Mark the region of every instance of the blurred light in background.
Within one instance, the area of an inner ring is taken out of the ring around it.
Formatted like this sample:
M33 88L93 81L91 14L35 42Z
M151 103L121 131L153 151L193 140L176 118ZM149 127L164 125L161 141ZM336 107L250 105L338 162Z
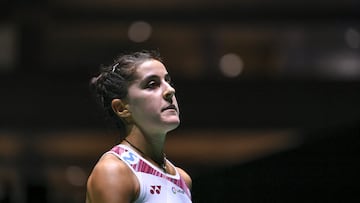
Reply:
M219 65L220 65L220 69L223 74L227 77L235 77L239 75L240 75L243 70L243 68L244 64L242 59L237 55L233 53L229 53L221 57Z
M6 72L10 71L15 67L16 55L17 50L16 47L17 42L16 41L16 31L14 27L10 25L6 25L2 24L4 25L0 25L0 71L2 72Z
M150 24L144 21L136 21L131 24L128 30L128 36L130 40L138 43L143 42L149 39L152 33L152 28Z
M350 48L356 49L360 47L360 34L357 30L352 28L348 28L345 33L345 40L347 44Z
M349 80L356 79L360 78L360 59L358 54L351 52L339 52L341 53L337 53L331 54L322 59L319 59L319 67L322 72L322 74L329 78L340 79L345 79Z
M287 150L298 147L302 144L303 138L295 131L291 129L286 130L276 131L244 131L224 130L220 131L214 130L200 130L184 131L178 134L170 136L167 139L166 147L167 155L170 155L172 159L179 160L183 163L189 164L190 163L201 166L208 165L208 166L215 165L225 166L238 164L251 161ZM201 172L206 172L207 168L200 168ZM185 148L188 153L183 153Z

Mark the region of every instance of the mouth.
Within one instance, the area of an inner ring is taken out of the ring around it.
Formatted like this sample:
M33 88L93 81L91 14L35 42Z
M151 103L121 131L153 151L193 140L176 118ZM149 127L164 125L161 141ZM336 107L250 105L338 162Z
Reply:
M166 107L161 110L162 112L167 110L171 110L171 109L176 111L177 113L177 109L175 105L172 104Z

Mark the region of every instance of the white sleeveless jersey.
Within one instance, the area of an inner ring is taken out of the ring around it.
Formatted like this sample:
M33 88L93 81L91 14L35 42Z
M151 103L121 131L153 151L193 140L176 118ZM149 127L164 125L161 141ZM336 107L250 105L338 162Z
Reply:
M191 203L191 195L190 191L185 182L176 169L172 163L166 160L176 171L175 175L165 173L157 167L142 157L137 153L133 150L125 145L120 144L110 149L112 150L107 153L111 153L115 155L126 163L134 173L139 180L140 188L139 196L135 203Z

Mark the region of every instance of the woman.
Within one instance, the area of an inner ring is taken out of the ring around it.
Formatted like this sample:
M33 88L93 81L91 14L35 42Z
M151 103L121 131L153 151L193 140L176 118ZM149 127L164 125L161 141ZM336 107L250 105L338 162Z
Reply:
M125 138L117 145L101 157L88 178L86 203L93 203L154 202L158 203L169 202L173 203L180 202L184 203L191 202L191 178L185 171L173 165L166 157L164 153L164 145L167 133L177 127L180 122L178 105L175 96L175 90L172 86L170 77L158 53L153 51L143 51L119 56L111 66L101 68L100 76L92 79L91 84L97 97L104 108L117 123L120 128L125 131Z

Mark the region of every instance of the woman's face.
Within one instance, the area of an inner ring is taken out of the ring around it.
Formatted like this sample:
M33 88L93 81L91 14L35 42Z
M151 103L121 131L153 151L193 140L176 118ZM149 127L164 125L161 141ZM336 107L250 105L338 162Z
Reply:
M170 84L170 77L164 65L160 62L156 60L148 60L138 66L135 73L136 77L135 81L130 86L128 90L128 94L126 99L132 119L137 126L143 131L147 133L165 133L174 129L180 124L179 114L179 110L176 98L175 97L175 89Z

